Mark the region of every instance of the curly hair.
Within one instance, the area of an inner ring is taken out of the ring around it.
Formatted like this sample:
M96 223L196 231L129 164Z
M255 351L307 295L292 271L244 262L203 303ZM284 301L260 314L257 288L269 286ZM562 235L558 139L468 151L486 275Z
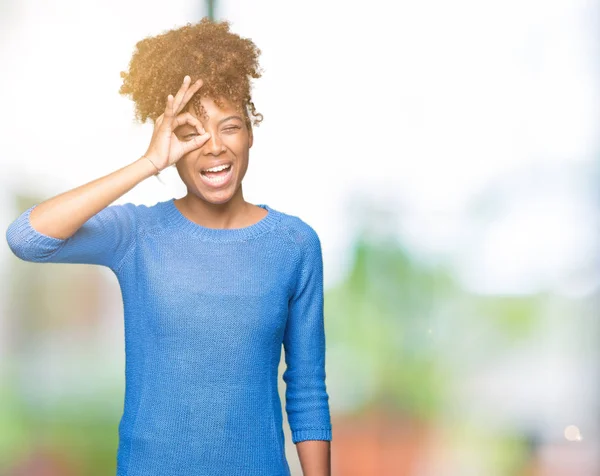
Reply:
M224 107L221 97L242 108L247 126L251 129L251 123L258 125L263 119L262 114L257 113L251 97L251 89L250 78L260 78L262 74L258 62L258 58L261 52L252 41L229 31L230 25L229 21L213 22L207 16L195 24L189 23L180 28L167 31L158 35L146 38L138 42L129 64L129 71L120 72L123 82L118 93L124 95L130 95L135 104L135 118L144 123L149 118L154 122L164 112L167 94L175 94L179 89L185 75L190 75L192 85L200 77L203 81L203 85L187 104L192 104L198 117L207 116L200 102L201 97L209 97L220 107Z

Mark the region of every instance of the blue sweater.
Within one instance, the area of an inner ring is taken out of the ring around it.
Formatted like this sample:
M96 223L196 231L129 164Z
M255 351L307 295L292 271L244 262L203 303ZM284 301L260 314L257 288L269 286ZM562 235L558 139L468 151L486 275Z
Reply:
M322 248L316 231L299 218L260 204L269 213L255 224L239 229L214 229L201 226L183 216L171 199L151 206L127 204L108 206L90 219L67 240L47 236L32 228L29 218L33 205L10 224L5 235L11 251L23 261L96 264L111 268L118 280L123 300L125 339L125 385L124 408L118 428L117 476L281 476L290 474L284 450L281 403L276 385L282 345L285 357L285 406L293 443L309 440L331 440L332 432L325 378L325 350Z

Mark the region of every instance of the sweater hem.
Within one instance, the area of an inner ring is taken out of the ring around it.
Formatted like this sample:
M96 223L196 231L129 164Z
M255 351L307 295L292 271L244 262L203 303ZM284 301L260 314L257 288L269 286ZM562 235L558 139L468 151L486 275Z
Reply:
M294 444L303 441L310 440L314 440L331 441L332 437L332 432L331 428L324 428L320 429L307 429L292 431L292 440Z

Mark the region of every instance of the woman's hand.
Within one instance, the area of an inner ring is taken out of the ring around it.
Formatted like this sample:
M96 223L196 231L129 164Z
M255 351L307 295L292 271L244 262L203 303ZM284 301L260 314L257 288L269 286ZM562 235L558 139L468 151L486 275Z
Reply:
M193 150L202 146L209 139L210 134L206 133L200 121L188 112L180 114L190 99L199 89L203 83L200 78L190 87L190 77L186 75L182 85L174 98L169 94L165 111L156 119L150 144L144 156L148 158L153 164L160 171L174 164L183 156ZM174 132L176 128L186 123L196 128L199 135L188 141L180 141Z

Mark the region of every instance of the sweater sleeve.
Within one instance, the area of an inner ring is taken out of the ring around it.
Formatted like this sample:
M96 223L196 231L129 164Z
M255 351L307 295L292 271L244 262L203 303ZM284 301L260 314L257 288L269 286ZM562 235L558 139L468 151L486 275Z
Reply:
M103 209L87 221L71 236L65 239L56 238L41 233L32 227L30 219L31 212L37 205L32 206L26 210L11 223L6 231L6 239L11 250L16 256L25 261L36 262L90 264L95 264L105 266L117 271L136 237L136 229L135 204L128 203L120 205L112 205Z
M288 317L283 340L287 368L282 375L286 385L286 410L294 444L306 440L331 440L332 434L329 405L329 397L326 389L324 313L323 278L323 267L321 245L317 234L310 226L300 245L302 250L301 265L297 285L289 302Z

